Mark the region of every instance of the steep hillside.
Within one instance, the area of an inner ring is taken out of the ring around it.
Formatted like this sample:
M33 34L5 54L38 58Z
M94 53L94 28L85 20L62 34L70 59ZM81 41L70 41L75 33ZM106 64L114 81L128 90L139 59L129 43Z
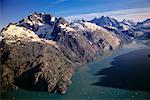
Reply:
M1 43L1 53L0 51L1 59L2 80L2 89L3 91L13 89L17 89L17 86L18 87L29 90L40 91L58 92L63 94L67 91L67 86L70 85L73 72L73 66L71 62L65 57L59 49L59 44L53 41L49 41L41 39L32 31L28 29L14 25L9 25L6 29L2 31L0 35L4 38Z

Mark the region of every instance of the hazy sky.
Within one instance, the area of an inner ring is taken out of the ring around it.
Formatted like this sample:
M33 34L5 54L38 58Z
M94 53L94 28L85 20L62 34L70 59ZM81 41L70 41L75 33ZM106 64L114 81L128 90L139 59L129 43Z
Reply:
M5 26L9 23L12 22L16 22L20 20L33 12L41 12L50 13L56 16L56 17L60 17L60 16L64 17L68 20L79 19L83 18L87 19L91 19L97 16L103 16L101 15L109 16L113 17L119 20L121 20L125 18L128 19L132 19L136 21L141 21L149 17L150 19L150 0L0 0L0 27L4 27Z

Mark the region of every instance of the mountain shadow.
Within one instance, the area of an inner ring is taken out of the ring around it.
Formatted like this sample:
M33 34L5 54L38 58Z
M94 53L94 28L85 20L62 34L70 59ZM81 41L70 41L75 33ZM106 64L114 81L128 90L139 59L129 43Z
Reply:
M40 71L40 68L38 68L42 65L40 64L38 65L33 68L32 68L29 70L20 75L19 77L15 78L15 84L21 88L27 90L36 91L40 91L44 92L48 91L48 83L45 81L47 80L41 79L40 78L40 82L39 80L35 85L35 77L36 79L35 74Z
M111 63L111 66L103 69L97 72L95 75L99 75L100 77L99 81L95 83L92 84L92 85L108 87L124 89L131 90L147 91L150 92L150 57L148 57L150 50L150 49L143 49L135 51L125 54L124 54L115 58L114 59Z

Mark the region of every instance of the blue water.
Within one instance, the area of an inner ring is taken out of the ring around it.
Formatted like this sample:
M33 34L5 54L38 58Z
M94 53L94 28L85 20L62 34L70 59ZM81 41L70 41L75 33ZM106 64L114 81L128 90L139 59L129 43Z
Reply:
M52 94L45 92L36 92L24 90L19 90L15 92L8 92L4 94L3 93L3 97L7 98L20 99L37 99L35 100L46 99L67 100L79 100L110 99L132 99L136 98L141 99L150 99L150 73L149 75L150 69L150 59L148 56L150 53L150 48L141 43L138 43L135 42L128 44L114 51L112 54L105 56L99 60L90 63L85 66L81 67L74 75L72 79L72 83L67 92L65 95L56 94Z

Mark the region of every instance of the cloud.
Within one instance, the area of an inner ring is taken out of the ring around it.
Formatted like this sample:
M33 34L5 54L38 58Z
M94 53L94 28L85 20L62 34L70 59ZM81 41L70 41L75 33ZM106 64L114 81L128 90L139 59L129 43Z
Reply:
M96 17L100 17L104 15L105 16L109 16L114 18L120 21L124 19L129 19L139 22L137 21L142 21L146 19L146 18L150 18L150 7L146 7L148 8L139 8L133 9L119 10L115 11L103 12L96 13L82 14L70 16L65 17L65 19L70 20L79 19L83 19L83 18L87 20L88 20L92 19Z
M64 2L68 0L57 0L55 1L49 4L51 5L48 6L53 6L57 4L63 3Z

